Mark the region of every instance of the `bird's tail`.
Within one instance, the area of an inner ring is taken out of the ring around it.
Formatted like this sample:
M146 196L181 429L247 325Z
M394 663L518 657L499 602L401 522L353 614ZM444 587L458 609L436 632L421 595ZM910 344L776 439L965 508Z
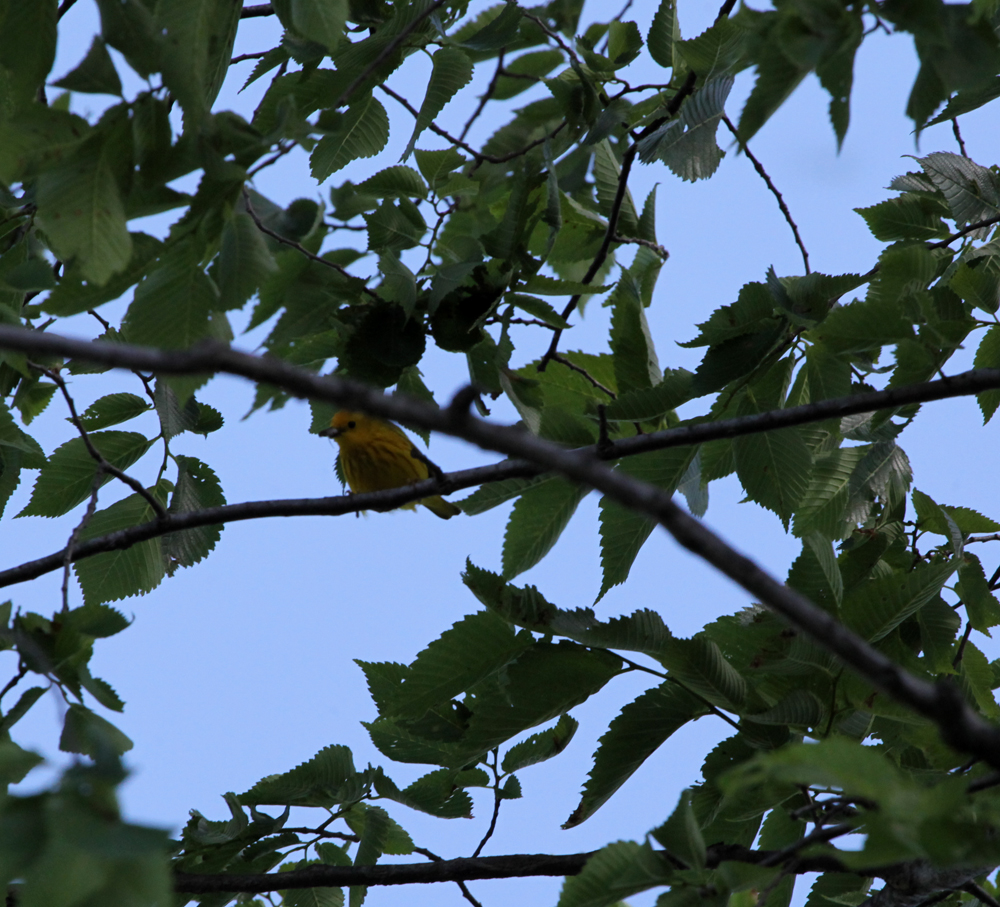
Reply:
M448 519L462 512L460 508L444 499L440 496L433 496L421 500L420 503L426 507L437 516L443 519Z

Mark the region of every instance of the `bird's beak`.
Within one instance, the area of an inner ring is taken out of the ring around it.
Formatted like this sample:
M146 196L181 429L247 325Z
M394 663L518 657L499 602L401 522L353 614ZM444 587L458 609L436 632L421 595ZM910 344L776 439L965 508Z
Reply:
M319 437L320 436L331 438L336 438L344 430L331 427L327 428L318 432Z

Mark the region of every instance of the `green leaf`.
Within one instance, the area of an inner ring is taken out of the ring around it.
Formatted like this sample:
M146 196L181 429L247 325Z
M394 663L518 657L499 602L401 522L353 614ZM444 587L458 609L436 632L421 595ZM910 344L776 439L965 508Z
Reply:
M219 290L218 307L225 311L241 308L259 289L269 275L277 270L277 266L262 234L250 216L243 212L234 212L223 228L217 275Z
M132 241L126 225L125 211L116 174L126 163L125 156L130 154L129 142L122 142L122 134L120 128L103 130L84 142L59 165L45 170L37 178L36 195L39 219L56 255L66 263L74 262L83 276L93 283L103 286L115 274L128 266L132 255ZM128 128L127 120L121 123Z
M421 105L411 137L400 159L405 160L412 152L418 138L440 113L451 99L472 80L473 65L467 54L458 46L444 46L432 55L433 66L424 99Z
M76 562L74 568L87 606L147 593L158 586L165 572L160 538L153 538L120 550L104 552ZM95 538L148 522L157 516L149 503L138 494L133 494L93 515L80 535L81 539Z
M497 482L485 483L468 497L458 502L458 506L468 515L478 515L521 495L525 490L543 482L551 481L551 477L505 479Z
M106 94L121 96L122 86L113 62L104 42L99 36L95 36L86 55L79 65L69 73L53 83L55 86L76 92Z
M805 907L841 907L848 903L862 903L871 885L871 880L853 873L839 872L828 872L819 876L813 884L805 903Z
M809 487L812 464L812 456L801 435L793 428L740 437L732 440L737 474L748 497L762 506L775 512L787 527L792 516Z
M689 67L697 73L700 79L706 82L731 70L742 59L748 32L730 18L724 18L717 21L705 31L694 39L679 41L675 44L675 53L679 54Z
M643 45L643 41L637 24L632 21L622 21L614 19L609 24L607 56L616 69L626 66L634 60L639 54Z
M920 644L931 671L944 674L954 673L952 662L955 652L954 644L956 635L962 627L962 618L938 596L930 601L918 611L917 618L920 629Z
M979 368L1000 368L1000 325L994 325L987 330L977 349L974 360L974 367ZM1000 389L983 391L977 395L977 401L984 418L984 424L989 422L1000 405Z
M211 468L196 458L185 456L176 456L178 470L177 479L168 509L172 515L226 505L226 499L217 476ZM172 576L178 567L188 567L200 562L213 550L221 535L223 524L215 524L171 533L161 539L163 558L168 575Z
M1000 215L1000 178L995 173L963 156L947 152L935 152L923 158L916 158L926 174L945 197L953 218L959 226Z
M580 824L596 812L655 751L676 731L688 722L708 713L708 707L700 700L673 682L668 681L655 688L648 690L626 706L612 721L600 741L594 756L594 764L585 783L581 801L564 825L568 828Z
M572 326L548 303L535 297L519 293L508 293L504 298L506 302L537 318L546 324L562 329L568 329Z
M633 390L650 388L662 381L662 375L641 299L640 288L632 274L626 271L622 275L616 288L608 303L613 306L609 344L612 352L616 383L620 391L625 392Z
M911 240L930 241L941 239L949 235L949 231L941 219L942 212L939 204L927 198L908 193L894 199L890 199L866 208L853 209L863 217L874 236L881 241Z
M6 106L16 107L26 105L34 101L38 90L44 83L55 58L57 38L57 8L55 3L46 1L26 4L8 3L0 14L0 71L4 71Z
M872 642L880 640L937 595L949 577L955 572L957 564L949 562L933 564L920 563L909 573L897 573L872 578L858 585L845 596L842 613L844 623L864 638Z
M562 533L583 497L588 493L587 489L562 479L556 479L528 488L515 504L506 528L502 558L504 578L509 579L529 569L539 562L551 549Z
M105 284L85 283L64 274L59 283L41 304L44 311L52 315L66 316L86 311L118 298L145 275L151 264L155 262L163 247L160 241L143 233L131 233L132 254L126 267L114 275Z
M353 101L346 112L339 115L334 128L317 143L310 157L311 173L318 182L322 182L352 161L361 158L369 158L379 153L386 145L389 135L389 120L383 105L369 93Z
M416 246L426 231L426 224L415 204L404 198L395 203L391 201L383 201L373 213L363 215L368 229L368 251L385 252L399 252Z
M664 857L653 850L649 843L618 841L605 846L589 859L580 874L565 879L557 907L603 907L621 902L624 898L656 886L670 883L673 871Z
M375 787L380 796L441 818L469 818L472 814L472 798L456 783L459 772L453 769L439 769L426 774L401 791L381 772L375 775Z
M469 37L461 41L461 47L478 52L489 52L501 50L516 41L518 30L522 20L522 12L515 4L504 4L498 15Z
M620 182L621 168L607 138L597 143L594 149L594 159L593 170L599 210L606 219L610 217ZM639 235L638 220L635 204L630 191L626 186L620 207L616 233L630 238Z
M509 623L490 611L481 611L463 618L417 655L402 686L390 708L383 708L382 712L387 715L420 718L431 708L445 703L483 678L500 670L533 642L530 634L514 632Z
M503 758L501 766L503 772L509 774L550 759L562 752L570 743L578 727L578 722L569 715L564 713L553 727L532 735L508 749Z
M710 177L717 169L724 155L716 140L716 133L733 80L732 76L727 75L708 82L685 102L678 118L669 121L638 143L640 161L647 164L657 160L664 162L678 177L691 182Z
M46 691L44 687L31 687L23 692L16 703L7 712L0 721L0 732L8 733L11 727L18 722Z
M787 585L804 594L818 606L831 613L836 613L840 605L843 594L843 581L834 551L830 542L822 533L814 532L804 537L802 552L793 564L788 575Z
M686 789L682 793L677 806L665 823L651 832L654 839L664 847L668 853L675 855L692 868L703 868L706 860L705 843L693 809L691 791Z
M606 405L606 417L609 421L642 422L660 419L694 396L692 385L693 374L685 368L666 369L660 382L650 387L641 387L623 393Z
M59 516L69 511L88 498L92 490L98 465L88 452L81 438L73 438L55 450L37 479L30 500L18 516ZM108 462L120 469L127 469L147 451L153 442L135 432L105 431L89 435L91 442ZM106 475L99 480L99 485L103 485L113 477Z
M655 527L656 520L603 497L600 503L600 523L602 582L598 601L614 586L624 582L639 551ZM647 482L672 495L696 455L697 448L679 447L645 453L626 458L615 466L615 470L640 481Z
M428 187L418 172L407 166L397 165L381 170L357 185L356 189L359 193L380 199L387 198L415 198L426 199L428 194Z
M61 751L86 755L94 759L106 758L109 751L119 756L132 749L133 742L116 727L84 706L76 703L70 703L66 712L59 747Z
M981 563L975 555L965 553L959 569L959 582L955 585L956 592L965 606L967 616L974 629L990 637L989 628L1000 625L1000 603L991 591Z
M548 74L565 60L562 51L553 48L522 54L508 64L505 60L504 71L510 75L501 75L497 81L493 95L494 100L507 100L530 88Z
M151 409L150 403L135 394L120 392L106 395L100 398L88 407L80 417L81 422L87 431L91 432L130 420Z
M332 745L323 748L316 756L285 773L266 777L237 798L242 806L261 805L287 805L329 808L338 803L355 801L362 791L349 747Z
M986 656L973 644L967 641L962 653L962 659L959 664L961 685L986 718L993 721L1000 719L1000 707L997 703L992 691L993 675Z
M731 711L740 712L747 697L747 682L728 660L715 642L700 635L690 639L670 638L656 655L657 659L690 689L714 704Z
M336 49L344 37L344 28L349 12L349 0L290 0L291 12L291 20L294 26L304 37L317 42L332 50Z
M681 35L677 17L676 0L661 0L652 21L647 37L647 45L650 55L657 64L664 68L671 68L674 64L673 55L674 45Z
M611 653L599 650L589 650L573 643L563 641L558 643L537 642L508 666L505 678L492 678L474 689L474 698L468 697L466 701L473 709L463 744L468 757L483 754L523 731L562 715L594 694L612 679L621 669L621 660Z
M176 248L138 286L122 324L124 336L131 343L170 349L181 349L189 347L210 333L210 312L219 306L218 291L212 281L198 265L193 248Z
M589 295L602 293L612 288L611 285L584 284L576 281L553 278L542 274L534 274L516 289L543 296L550 295L560 296Z

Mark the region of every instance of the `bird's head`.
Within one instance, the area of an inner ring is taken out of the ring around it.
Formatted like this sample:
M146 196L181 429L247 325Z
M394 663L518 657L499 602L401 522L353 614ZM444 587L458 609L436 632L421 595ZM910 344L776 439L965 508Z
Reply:
M345 410L340 410L331 419L329 427L319 432L320 436L333 438L338 440L364 423L368 422L370 418L363 414Z

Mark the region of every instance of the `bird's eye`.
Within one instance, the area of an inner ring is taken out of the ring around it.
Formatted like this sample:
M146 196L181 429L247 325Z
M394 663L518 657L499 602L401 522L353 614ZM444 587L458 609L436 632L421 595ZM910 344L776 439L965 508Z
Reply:
M356 426L356 422L352 420L347 423L347 427L350 429L354 429Z

